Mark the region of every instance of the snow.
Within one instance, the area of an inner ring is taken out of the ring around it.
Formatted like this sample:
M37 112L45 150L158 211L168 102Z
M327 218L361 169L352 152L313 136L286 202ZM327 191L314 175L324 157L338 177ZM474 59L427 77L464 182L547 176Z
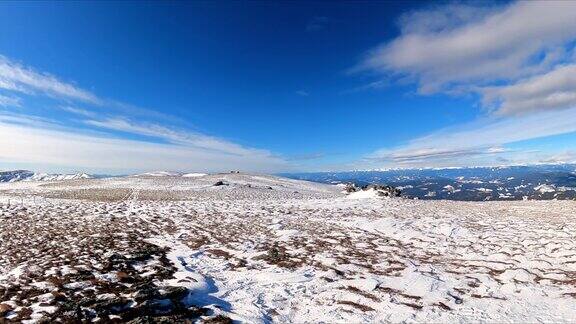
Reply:
M65 181L43 184L15 182L0 185L0 250L7 252L0 255L0 289L16 284L50 292L50 276L59 275L66 280L60 289L78 294L94 290L99 301L113 299L109 284L129 299L137 285L123 283L117 271L106 268L106 260L117 253L127 258L153 246L164 249L155 252L146 260L130 263L131 275L153 280L158 287L184 287L189 291L183 302L211 310L203 319L221 315L240 322L258 323L363 322L576 322L576 225L574 201L514 201L480 202L430 201L379 197L374 189L342 195L340 187L262 175L220 174L189 177L153 176ZM15 297L8 303L29 303L33 314L26 320L37 322L59 312L44 291L37 300ZM15 312L7 316L15 319L24 306L14 304ZM7 205L6 200L25 197L18 205ZM159 270L172 268L174 272L162 277ZM82 271L92 273L96 280L86 280ZM39 304L39 299L52 304L45 307ZM108 319L122 319L122 313ZM220 180L227 185L214 186ZM131 301L127 307L139 307Z
M31 177L24 180L27 181L59 181L70 180L85 179L89 179L93 177L85 173L69 174L50 174L40 173L36 173Z
M138 174L133 176L136 177L201 177L207 175L206 173L187 173L183 174L179 172L163 171L155 171L151 172L144 173Z
M378 191L373 189L369 189L367 190L362 190L355 192L350 193L347 197L349 199L362 199L379 198L378 193Z
M89 179L93 177L85 173L67 174L57 174L35 173L29 171L23 170L18 170L14 171L10 171L0 172L0 182L6 182L10 183L22 181L61 181L68 180Z
M200 177L205 176L208 174L202 173L186 173L188 174L183 174L182 177Z
M134 175L137 176L142 176L159 177L178 176L182 175L181 174L177 172L163 171L152 171L154 172L150 172Z
M542 193L556 192L556 189L554 185L541 184L541 185L534 187L534 190L538 191Z

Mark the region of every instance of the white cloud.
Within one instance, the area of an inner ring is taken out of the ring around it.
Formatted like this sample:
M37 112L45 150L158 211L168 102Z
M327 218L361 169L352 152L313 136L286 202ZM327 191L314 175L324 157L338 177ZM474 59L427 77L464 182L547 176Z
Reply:
M497 162L496 156L516 156L520 162L538 162L537 158L543 158L527 152L518 152L505 149L502 145L545 137L576 132L576 108L571 109L539 113L513 118L489 119L442 130L433 134L415 139L403 146L378 150L366 157L366 164L378 167L393 167L398 166L411 167L434 166L452 166L475 165L485 162L493 163Z
M16 97L12 97L8 96L0 95L0 106L9 107L20 107L21 103L21 102L20 98Z
M576 106L576 64L562 65L547 73L529 78L514 84L504 86L483 88L482 91L484 98L484 106L496 106L498 114L507 115L518 115L530 112L541 110L564 109Z
M38 92L54 97L78 100L90 103L99 103L102 101L91 93L68 83L59 80L54 76L44 73L37 72L33 69L14 62L5 57L0 55L0 88L7 90L31 94Z
M487 16L501 9L501 7L479 6L472 6L453 3L429 8L426 10L418 10L406 13L399 18L399 26L403 34L414 33L422 33L439 32L452 30L465 25L479 22Z
M98 114L89 110L72 106L60 106L59 108L64 111L77 115L85 117L93 118L97 117Z
M459 91L463 88L469 91L481 86L498 81L515 80L546 72L553 66L569 57L567 46L576 38L576 1L519 1L506 6L492 7L478 7L449 5L431 10L412 13L401 19L401 34L396 39L373 50L356 70L369 70L409 77L418 83L420 92L425 93L441 91Z
M119 173L130 171L168 170L199 171L209 172L236 169L248 171L269 172L276 172L286 170L290 167L284 160L259 150L244 149L244 154L223 154L208 148L192 147L184 145L151 143L147 142L89 135L68 131L45 128L34 125L34 121L18 124L7 123L0 120L0 161L14 165L21 164L32 164L40 166L65 167L72 166L77 169L100 172Z
M170 122L179 121L174 116L170 116L158 111L139 107L123 102L106 98L106 99L97 96L91 92L66 82L60 80L55 76L15 62L9 59L4 56L0 55L0 89L10 93L19 93L29 96L47 96L65 102L60 108L69 112L87 116L87 114L96 114L89 110L73 107L78 101L87 106L98 106L98 114L108 111L115 111L119 113L142 117L159 119Z
M421 94L440 92L450 94L474 93L482 98L482 106L493 114L470 123L450 128L409 141L406 145L379 150L367 156L364 164L381 167L398 167L455 166L520 162L539 162L548 160L567 159L572 153L554 157L552 152L536 152L532 150L508 150L505 145L551 136L576 132L576 1L518 1L504 5L490 6L445 5L404 15L400 20L400 36L373 50L355 70L370 71L386 75L385 80L397 76L401 81L416 82Z
M0 111L0 123L6 123L22 125L26 125L35 127L39 127L58 128L62 126L58 123L48 119L36 116L28 116L17 113L12 113L8 112Z
M379 151L368 159L385 161L390 160L400 165L415 165L419 163L423 163L427 164L431 162L446 161L452 161L455 159L464 157L467 158L479 156L483 155L498 154L506 152L506 150L499 148L431 148L426 147L422 148L407 148L389 151L385 150Z
M383 79L384 80L379 80L370 82L366 84L358 86L355 87L341 92L341 94L349 94L354 93L371 90L380 90L388 87L392 84L389 80Z
M562 151L540 160L539 162L542 163L576 163L576 151L574 150L566 150Z
M191 147L218 152L222 154L260 156L264 158L272 156L270 153L264 150L248 149L236 144L203 134L171 129L163 126L149 123L141 124L132 122L126 119L116 118L115 119L97 120L88 120L84 123L98 127L159 138L163 139L171 143Z

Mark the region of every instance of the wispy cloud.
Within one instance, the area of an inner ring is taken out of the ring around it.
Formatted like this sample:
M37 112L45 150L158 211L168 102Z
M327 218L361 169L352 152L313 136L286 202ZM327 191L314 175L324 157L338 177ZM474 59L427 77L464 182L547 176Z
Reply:
M16 97L6 96L0 94L0 106L9 107L20 107L21 103L21 102L20 98Z
M232 169L268 172L285 170L291 168L286 160L266 150L247 147L216 137L176 127L166 122L172 119L160 113L110 99L105 100L88 91L60 80L54 76L20 64L0 55L0 88L11 96L0 95L0 106L21 105L21 101L14 95L41 97L49 97L57 102L52 109L71 113L72 117L59 115L59 119L54 119L49 116L30 115L30 109L23 109L16 112L0 111L0 163L29 164L57 166L74 166L78 169L93 170L105 170L109 173L126 172L126 170L150 170L159 169L217 171ZM103 106L117 108L103 110ZM142 135L129 137L125 134ZM129 117L121 112L130 113Z
M380 90L390 86L390 84L391 84L389 80L376 80L378 81L373 81L366 84L355 87L341 92L341 94L350 94L364 91L375 90Z
M60 124L49 119L36 116L29 116L16 113L4 112L0 111L0 123L6 123L11 124L31 126L35 127L56 128L60 127Z
M516 155L528 152L511 151L503 147L503 145L545 137L576 132L576 107L572 109L540 113L514 118L487 119L445 129L429 135L412 140L405 145L397 147L382 149L366 156L365 162L373 166L386 166L390 167L400 165L408 167L437 166L457 166L478 164L478 159L498 155ZM533 156L522 156L525 162L537 162L541 156L531 155ZM486 162L494 163L496 159L492 159Z
M453 148L449 149L439 148L422 148L404 149L385 151L380 151L373 155L366 158L369 160L373 160L377 162L387 162L391 161L399 165L415 166L419 164L423 164L428 165L432 162L449 162L453 163L454 159L464 158L468 159L486 155L494 155L509 152L501 147L489 147L487 148Z
M26 67L7 58L0 55L0 88L11 91L21 92L27 94L33 94L38 93L55 97L71 99L96 104L102 102L95 95L85 90L79 88L69 83L64 82L49 74L36 71L30 67Z
M254 154L222 154L210 149L193 148L183 145L153 143L100 136L87 135L75 132L71 132L40 127L36 125L24 124L17 125L0 121L0 161L6 163L21 163L32 164L44 167L74 167L75 169L92 170L96 172L119 173L130 171L162 170L203 171L211 172L232 169L239 169L247 171L274 172L285 170L289 167L286 162L279 158L270 155L264 156L258 152Z
M541 163L576 163L576 150L564 150L564 151L554 154L539 161Z
M57 77L53 75L19 63L4 56L0 55L0 89L14 94L18 93L22 95L31 96L46 96L58 100L66 102L65 107L74 108L70 103L79 102L97 109L101 115L103 108L109 111L115 111L122 114L136 115L151 118L158 118L168 121L177 121L177 118L165 114L151 109L143 108L127 103L112 99L101 97L72 83L63 81ZM86 112L89 109L82 109ZM70 108L68 112L72 112Z
M156 124L148 123L135 123L125 119L115 118L117 119L95 120L86 120L85 123L97 127L158 138L166 141L170 143L185 146L191 148L195 148L217 152L224 154L243 156L247 155L258 156L265 158L272 157L271 153L264 150L248 149L236 144L213 137L204 134L181 130L177 130Z
M67 112L84 117L95 118L98 114L92 111L85 109L72 106L66 106L62 105L64 106L59 106L60 109Z
M312 18L311 18L307 24L306 27L306 31L311 32L316 32L325 29L329 23L330 23L331 19L325 16L316 16Z
M313 152L311 153L299 154L288 157L287 160L292 161L309 161L316 160L324 158L328 154L321 152Z

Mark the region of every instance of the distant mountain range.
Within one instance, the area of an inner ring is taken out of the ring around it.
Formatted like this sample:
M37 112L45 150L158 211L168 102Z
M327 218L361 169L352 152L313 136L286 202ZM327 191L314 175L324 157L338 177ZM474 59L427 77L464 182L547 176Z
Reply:
M58 181L65 180L88 179L92 178L94 177L86 173L66 174L56 174L36 173L31 171L25 170L16 170L12 171L0 171L0 183L5 182L32 181Z
M64 174L57 174L37 173L27 170L15 170L11 171L0 171L0 183L16 182L21 181L55 181L70 180L87 179L100 178L117 177L119 176L105 175L93 175L84 173ZM134 177L182 177L186 178L201 177L207 175L204 173L188 173L165 171L157 171L153 172L150 172L132 175L129 176Z
M208 174L202 173L184 173L180 172L164 171L153 171L155 172L150 172L133 175L131 176L138 177L199 177L207 175Z
M520 200L524 199L547 200L555 199L564 200L576 200L576 164L544 165L495 167L448 168L444 169L402 169L375 171L324 172L310 173L287 173L279 175L289 178L331 184L353 183L358 186L365 186L371 184L389 185L401 190L404 197L423 199L439 199L473 201L498 200ZM37 173L26 170L0 171L0 182L37 181L54 181L97 178L103 177L84 173L66 174L55 174ZM183 173L159 171L133 175L144 177L162 177L166 176L189 177L198 177L206 175L202 173Z
M555 164L550 165L515 166L501 167L483 167L432 169L419 169L375 171L326 172L312 173L289 173L281 175L291 178L332 184L351 183L361 186L369 184L381 184L390 185L402 190L402 196L421 199L440 199L474 201L495 200L511 200L534 199L544 200L559 199L576 199L576 164Z

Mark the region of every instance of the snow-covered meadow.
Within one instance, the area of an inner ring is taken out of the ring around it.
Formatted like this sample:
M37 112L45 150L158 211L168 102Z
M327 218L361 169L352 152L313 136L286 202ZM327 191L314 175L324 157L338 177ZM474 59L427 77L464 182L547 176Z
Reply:
M346 196L340 187L259 175L232 174L183 176L153 175L134 177L0 184L0 321L53 321L57 320L116 321L159 321L178 322L187 319L209 322L339 322L576 322L576 201L463 202L449 201L425 201L377 197L364 192Z

